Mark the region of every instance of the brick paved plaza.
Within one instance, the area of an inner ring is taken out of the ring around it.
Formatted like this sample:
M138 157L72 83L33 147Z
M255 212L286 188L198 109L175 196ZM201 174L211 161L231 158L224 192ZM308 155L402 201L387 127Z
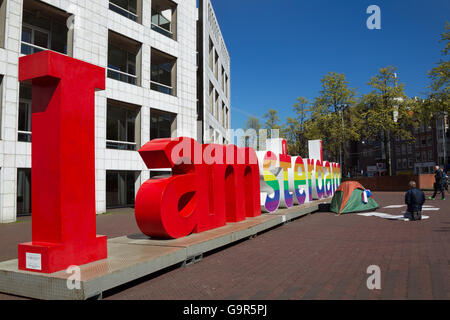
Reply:
M448 200L426 201L426 205L441 209L422 213L431 217L419 222L409 222L388 220L377 217L365 217L354 214L339 216L324 212L312 214L262 234L253 239L242 242L204 257L201 262L185 267L174 268L105 294L104 299L307 299L450 299L450 208ZM16 223L0 226L0 261L17 258L17 244L31 240L31 222L29 217ZM124 210L97 217L97 232L111 237L139 233L131 210ZM374 195L381 207L376 211L399 215L405 208L387 209L382 207L403 204L403 193L389 193L379 192ZM371 265L378 265L381 269L381 290L368 291L366 284L367 277L366 268ZM16 297L0 294L0 299L20 299Z

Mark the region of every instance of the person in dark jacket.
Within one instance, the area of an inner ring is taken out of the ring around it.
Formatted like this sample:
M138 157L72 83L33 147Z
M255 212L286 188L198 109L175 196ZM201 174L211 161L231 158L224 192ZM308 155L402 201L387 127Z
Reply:
M435 174L434 193L429 199L434 201L438 192L441 192L442 196L442 200L445 200L444 187L445 182L444 180L444 176L443 172L437 164L435 168L436 169Z
M416 188L416 181L410 181L409 186L410 190L406 193L405 198L405 202L407 205L407 211L405 214L405 218L408 218L413 221L417 220L421 220L422 216L421 211L422 213L422 207L425 202L425 195L423 191Z

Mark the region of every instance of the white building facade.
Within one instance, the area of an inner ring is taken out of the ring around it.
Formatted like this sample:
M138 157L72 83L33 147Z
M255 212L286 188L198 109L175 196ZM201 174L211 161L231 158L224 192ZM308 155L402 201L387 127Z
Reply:
M31 117L31 89L18 82L18 60L21 56L49 49L105 68L106 90L96 92L95 108L96 120L96 213L104 213L110 208L133 206L136 192L143 182L162 172L148 170L137 152L142 145L152 139L179 136L191 137L200 141L202 137L198 136L197 123L198 118L197 41L205 41L197 33L198 8L194 0L0 0L0 86L1 126L0 149L0 223L14 222L18 216L31 214L31 145L32 138Z
M210 0L199 0L199 18L197 24L197 28L200 41L198 41L199 62L198 79L198 112L199 116L198 123L198 137L202 136L204 143L228 144L233 142L229 131L231 122L230 63L230 57L218 22L212 5Z

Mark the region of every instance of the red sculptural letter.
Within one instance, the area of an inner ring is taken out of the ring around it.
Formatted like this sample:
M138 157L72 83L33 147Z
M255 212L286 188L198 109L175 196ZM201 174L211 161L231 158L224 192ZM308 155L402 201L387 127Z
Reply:
M106 236L96 236L95 193L95 89L105 90L105 69L53 52L46 51L20 58L19 63L19 81L32 82L32 242L18 245L19 269L23 270L50 273L65 269L71 265L80 265L107 258Z
M205 168L201 163L202 148L195 140L186 138L178 139L157 139L147 143L138 151L149 169L172 168L172 176L168 178L156 179L150 179L141 186L137 194L135 204L135 215L136 221L141 231L150 237L167 238L178 238L186 236L192 233L198 222L199 216L199 209L207 205L207 198L204 193L198 190L204 190L207 183L204 172ZM195 161L195 154L199 154L200 159Z
M244 220L248 217L254 217L261 214L259 201L260 197L258 164L255 151L249 148L239 149L235 146L225 146L212 144L201 145L191 138L179 138L175 139L157 139L149 142L138 151L149 169L172 168L172 176L167 178L151 179L145 182L138 191L135 204L135 215L138 226L143 233L151 237L164 238L180 238L193 233L198 233L224 226L228 222L235 222Z

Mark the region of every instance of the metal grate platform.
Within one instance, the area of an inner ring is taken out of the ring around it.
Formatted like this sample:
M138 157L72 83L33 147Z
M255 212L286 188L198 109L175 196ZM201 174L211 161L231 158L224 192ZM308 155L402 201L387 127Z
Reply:
M108 258L100 261L81 266L81 282L80 289L68 289L67 280L70 276L65 270L50 274L43 274L18 270L18 259L11 260L0 263L0 292L37 299L51 300L68 299L82 300L101 296L104 291L108 290L180 263L188 264L198 262L203 254L240 240L245 239L299 217L317 211L319 203L327 202L327 200L321 200L288 209L280 210L274 214L267 214L236 223L230 223L223 227L198 234L193 234L185 238L172 240L159 240L151 239L142 234L131 235L108 240Z

